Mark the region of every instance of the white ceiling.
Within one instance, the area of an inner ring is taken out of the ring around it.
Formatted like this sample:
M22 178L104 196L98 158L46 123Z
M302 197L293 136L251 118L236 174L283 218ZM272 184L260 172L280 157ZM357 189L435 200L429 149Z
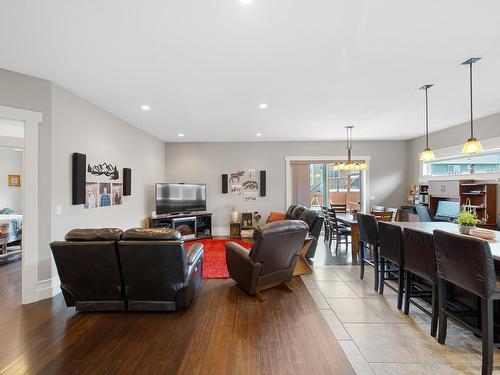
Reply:
M355 124L354 139L407 139L423 134L423 92L417 88L426 83L435 83L430 92L431 130L445 128L468 120L468 70L459 64L471 56L484 57L475 67L475 116L480 117L500 111L500 0L428 0L412 1L390 0L256 0L246 7L237 0L43 0L0 0L0 67L52 80L163 140L178 141L178 133L185 133L184 141L323 140L345 138L344 125ZM143 104L151 105L151 111L145 112L139 108ZM259 110L259 103L268 103L269 109Z

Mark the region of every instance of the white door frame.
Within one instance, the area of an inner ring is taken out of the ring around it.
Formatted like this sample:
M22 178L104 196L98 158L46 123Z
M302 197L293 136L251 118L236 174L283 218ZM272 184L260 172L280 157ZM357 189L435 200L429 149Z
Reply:
M291 170L291 161L341 161L346 159L345 155L341 156L285 156L285 166L286 170L285 174L286 182L286 207L289 207L292 203L292 193ZM362 192L361 201L363 202L363 206L366 210L368 206L369 188L369 165L371 157L369 156L352 156L353 161L361 160L365 161L368 167L367 171L361 171L365 184L364 188Z
M43 119L42 113L33 111L4 106L0 106L0 117L15 120L19 120L24 122L24 135L23 170L23 221L22 226L23 230L22 241L22 303L27 304L38 300L38 258L39 253L38 238L38 152L39 126Z

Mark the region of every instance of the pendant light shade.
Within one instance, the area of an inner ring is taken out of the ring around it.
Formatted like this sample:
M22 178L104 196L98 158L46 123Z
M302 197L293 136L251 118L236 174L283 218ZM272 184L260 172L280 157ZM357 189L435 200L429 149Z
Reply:
M482 58L471 58L461 64L464 65L469 65L470 97L470 137L464 145L461 153L469 154L473 154L480 153L484 151L482 146L480 142L474 137L473 116L473 84L472 69L472 65Z
M347 155L348 153L347 161L334 164L333 169L336 170L367 170L368 168L366 162L353 162L351 158L352 148L352 130L355 126L346 126L347 138Z
M430 161L435 160L435 156L432 150L430 149L429 144L429 122L428 99L428 89L434 86L432 84L428 84L421 87L419 88L425 90L425 113L426 135L426 148L420 153L419 158L420 161Z

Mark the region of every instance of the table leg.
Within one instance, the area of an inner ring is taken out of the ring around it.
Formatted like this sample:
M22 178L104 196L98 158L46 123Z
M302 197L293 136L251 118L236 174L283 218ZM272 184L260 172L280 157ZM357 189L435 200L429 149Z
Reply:
M351 227L351 232L352 260L352 264L358 264L358 256L359 236L359 229L357 224L353 224Z

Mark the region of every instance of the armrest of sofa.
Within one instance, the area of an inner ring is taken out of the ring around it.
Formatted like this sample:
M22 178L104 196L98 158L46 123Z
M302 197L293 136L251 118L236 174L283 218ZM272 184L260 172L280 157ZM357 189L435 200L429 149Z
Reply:
M203 257L204 248L203 244L199 243L194 243L187 247L186 254L187 261L188 265L191 265L197 262L202 255Z
M225 244L226 250L226 261L228 270L230 275L247 293L251 294L255 293L257 283L257 279L261 269L262 265L261 263L254 263L249 256L249 251L235 242L229 242Z

